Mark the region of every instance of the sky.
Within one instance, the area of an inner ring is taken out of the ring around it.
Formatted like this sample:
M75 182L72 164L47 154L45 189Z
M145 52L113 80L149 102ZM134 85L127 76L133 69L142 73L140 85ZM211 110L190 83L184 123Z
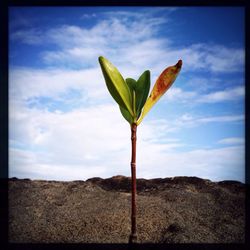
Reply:
M180 176L195 176L213 181L234 180L245 182L245 145L244 136L245 113L244 109L245 95L245 45L244 8L240 7L143 7L9 7L9 177L64 181L83 180L94 177L108 178L117 175L130 176L131 144L129 123L123 118L116 103L108 92L98 61L98 56L103 56L112 62L125 78L131 77L137 80L146 69L151 71L151 90L159 74L167 67L176 64L180 58L183 62L182 70L173 85L149 112L137 129L137 178L162 178Z

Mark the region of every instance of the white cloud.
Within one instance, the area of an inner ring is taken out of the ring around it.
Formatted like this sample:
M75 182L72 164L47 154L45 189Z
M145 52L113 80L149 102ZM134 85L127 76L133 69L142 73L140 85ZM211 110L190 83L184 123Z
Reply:
M18 106L10 108L10 138L11 142L10 157L10 172L11 176L36 178L63 179L73 179L77 176L84 179L92 177L94 173L98 176L106 177L120 173L125 175L129 175L130 150L130 128L126 121L122 119L117 105L102 105L79 109L68 113L51 112L33 109ZM173 140L164 145L158 145L154 142L154 151L163 150L170 150L181 145L180 143ZM143 144L150 142L150 134L153 129L149 126L145 126L142 131L144 131ZM154 134L154 140L160 139L162 133L161 124L154 126L157 130ZM142 141L142 137L138 141Z
M22 42L23 43L30 45L38 45L42 44L45 40L44 39L43 31L36 28L26 28L24 29L15 31L10 34L10 39L13 40L18 40Z
M65 62L72 62L77 63L82 66L91 63L95 63L98 56L102 55L106 56L115 63L122 64L126 64L131 63L139 67L143 67L148 61L152 66L157 60L157 56L162 52L162 48L167 42L166 38L162 41L155 40L151 38L159 28L160 23L165 22L163 18L146 18L136 19L136 21L122 21L120 18L112 17L99 22L94 26L88 29L77 26L73 26L65 25L58 28L50 29L47 33L48 40L57 45L59 49L56 51L45 51L42 55L46 63ZM142 55L145 62L143 65L139 65L142 61Z
M195 91L186 91L181 88L177 87L173 87L169 89L166 95L164 95L163 99L167 102L171 101L172 102L184 102L184 103L192 101L192 103L195 103L197 98L199 94Z
M220 144L224 144L228 145L235 144L244 144L245 142L244 138L238 137L232 137L228 138L225 138L217 142Z
M181 152L172 149L178 145L168 147L167 144L160 145L156 143L149 142L142 140L143 132L141 131L141 135L138 139L137 148L137 178L151 178L181 176L196 176L216 181L228 179L238 180L244 182L244 147L240 146L236 147L228 147L217 149L204 149ZM70 160L70 163L65 162L65 158L69 157L72 152L69 145L64 144L68 152L61 152L51 151L54 155L34 153L26 150L22 150L10 149L10 176L16 176L20 178L68 180L85 179L97 176L106 178L115 175L120 174L130 176L130 150L129 129L127 126L126 129L118 132L114 135L120 139L122 134L124 134L124 138L123 142L124 150L120 152L118 147L111 150L107 150L111 144L115 144L114 137L110 136L104 141L100 142L101 146L99 149L95 149L95 156L101 156L100 162L92 159L87 160L83 157L77 162ZM82 148L82 155L84 155L84 148ZM93 141L97 142L94 136ZM76 158L75 153L72 157ZM99 155L101 150L103 154Z
M229 101L233 101L238 99L244 97L245 93L245 88L242 86L238 86L240 87L235 87L231 89L228 89L220 91L216 91L209 94L202 95L197 101L203 103L211 103Z
M23 69L11 69L9 73L9 78L10 94L13 99L11 100L18 99L27 100L28 98L44 96L49 97L58 98L59 95L66 92L71 89L75 89L80 92L84 92L84 98L94 98L96 99L105 97L108 93L106 89L103 87L104 83L103 77L100 68L94 68L82 70L63 70L57 69L45 70L41 70L29 69L25 68Z
M69 180L89 178L95 176L107 177L118 174L131 175L129 166L131 146L129 125L122 119L116 104L108 104L74 110L68 113L49 112L17 106L10 109L10 137L12 144L10 151L10 175L24 178ZM181 118L183 122L174 126L164 120L150 121L138 127L138 141L137 145L138 151L138 177L148 178L191 174L215 180L231 178L244 178L244 165L243 148L236 147L178 152L177 148L185 146L182 142L170 136L170 141L160 142L162 136L172 131L171 126L178 130L187 123L194 125L210 122L226 122L244 119L241 117L234 117L226 116L195 119L187 114Z
M237 147L228 147L216 149L202 149L183 152L175 152L177 151L169 152L153 151L150 147L148 148L144 147L139 149L138 156L138 176L146 178L153 178L167 176L171 177L174 176L196 176L215 181L232 179L232 180L236 179L240 181L244 182L244 147L239 146Z
M153 8L151 7L141 7L136 10L130 10L130 7L127 8L123 10L120 10L106 11L102 13L104 16L109 17L125 18L129 17L130 18L134 18L135 20L150 19L157 20L161 20L161 22L165 22L168 18L171 13L176 11L179 9L176 7L158 7L154 6ZM159 17L164 16L164 19L163 19Z
M154 7L147 12L145 7L145 13L127 12L106 13L106 17L100 21L99 16L92 13L81 17L95 19L96 23L91 27L71 25L63 25L56 28L52 27L45 31L32 28L26 28L10 34L10 39L31 45L52 44L57 46L57 50L45 50L40 54L46 64L53 67L47 69L13 68L9 70L10 116L10 176L34 178L67 180L84 179L96 176L107 177L118 174L130 175L130 127L121 117L118 106L113 102L106 88L97 59L99 55L104 55L114 63L125 77L137 78L145 69L150 69L152 74L152 83L165 67L175 64L179 58L183 59L183 73L201 70L216 73L230 73L244 70L244 50L225 46L197 44L177 48L171 40L159 37L156 33L166 28L169 16L153 16ZM184 152L180 150L187 145L170 134L186 127L191 127L218 122L228 123L244 121L244 115L197 116L187 113L179 118L170 120L149 120L138 128L138 177L148 178L191 174L215 180L236 179L243 180L244 172L243 146L225 147L218 149L202 149ZM185 102L204 103L238 100L244 96L244 87L238 87L207 93L208 88L199 90L195 87L189 91L176 87L171 88L166 96L166 100ZM47 103L40 102L40 106L36 105L29 109L28 104L38 102L39 97L51 98L53 102L62 101L66 107L71 102L79 103L78 107L66 112L59 110L49 111ZM67 96L70 90L75 90L80 95L71 99ZM227 138L219 142L226 145L231 141ZM77 69L72 69L72 64Z
M79 18L83 19L86 19L93 18L97 16L95 13L91 13L93 14L84 14Z
M187 128L192 127L196 127L200 126L204 124L211 123L233 123L244 122L245 118L245 116L243 115L226 115L218 116L196 117L191 114L183 114L181 117L174 121L172 127L176 128L174 129L179 129L185 127Z
M138 68L142 71L146 68L152 69L153 74L159 75L165 67L175 64L179 59L183 59L183 71L195 71L200 70L218 73L223 72L229 73L234 72L244 71L244 49L230 47L214 44L191 44L184 47L180 46L176 47L172 40L160 36L161 31L166 29L170 17L166 14L168 9L167 7L165 15L154 15L162 9L145 8L145 11L139 13L131 11L106 12L106 16L101 20L91 14L95 21L92 27L87 28L82 26L72 25L64 25L44 31L32 28L31 29L19 30L10 34L10 38L29 44L34 44L45 43L57 45L58 50L46 50L41 53L44 62L50 65L64 66L73 62L80 67L92 66L96 64L97 57L100 55L106 56L113 62L121 67L128 65Z
M146 128L144 133L145 140L151 140L155 139L151 136L155 133L156 129L154 128L157 127L157 133L159 134L159 138L163 139L163 137L165 141L166 136L170 136L174 131L175 136L177 131L181 131L184 129L186 129L203 126L210 123L215 123L213 124L220 123L229 124L238 123L242 124L242 130L243 128L243 123L245 119L245 115L232 115L210 116L196 116L192 114L194 113L184 113L184 114L177 118L157 119L151 120L147 120L147 123L151 129L147 128ZM179 145L184 145L179 142L178 146Z
M9 150L9 163L11 167L9 169L9 177L28 178L34 179L57 180L81 180L101 175L107 171L103 166L93 166L85 164L58 164L50 162L44 163L43 157L45 159L49 158L48 154L36 153L26 150L22 150L13 148Z
M84 178L93 174L93 168L99 175L103 170L106 175L112 171L112 167L116 165L121 154L126 151L127 139L129 142L129 126L121 119L118 108L114 105L101 105L96 107L82 109L64 114L47 112L39 110L16 107L10 109L10 139L15 140L17 146L23 145L21 152L26 156L24 157L17 152L12 141L12 152L10 156L10 168L13 175L17 174L21 171L23 175L34 176L41 179L40 175L45 176L50 167L51 171L48 175L48 179L52 176L56 179L62 177L72 179L76 172L79 171L79 177ZM119 171L119 166L113 169L113 171ZM63 175L64 172L70 172L66 175ZM21 164L15 164L17 160Z
M180 59L184 61L183 68L184 71L193 71L200 70L214 72L235 72L244 70L244 50L235 48L228 48L224 46L212 45L209 47L205 44L194 44L184 48L180 47L176 48L167 38L154 38L155 26L159 28L152 20L144 20L132 24L122 23L120 19L112 18L114 19L102 21L91 29L85 29L75 26L64 26L60 28L51 30L48 33L49 40L61 48L57 51L48 51L43 53L43 59L48 63L55 63L55 61L66 62L74 62L83 65L83 62L90 61L94 62L96 58L100 55L106 56L115 63L121 65L131 64L140 68L150 68L156 73L160 74L163 69L168 66L176 63ZM159 58L164 58L164 60L159 60Z
M219 73L226 72L224 73L240 72L244 71L244 49L232 48L220 45L197 44L192 44L184 48L180 47L176 48L170 46L165 48L165 54L162 54L162 58L171 58L176 61L181 58L183 61L183 70L192 71L196 71L198 70Z
M236 66L237 68L241 67L241 71L245 70L244 69L244 59L245 55L243 49L233 49L222 46L217 45L207 49L207 55L205 59L206 60L206 64L210 67L212 71L217 72L226 72L224 71L232 72L237 71ZM235 64L239 62L239 65Z
M175 87L173 86L167 93L163 98L166 102L179 102L187 104L194 105L205 103L216 103L233 101L244 100L245 94L245 88L242 86L235 87L222 90L218 91L214 90L207 94L203 92L199 92L195 90L190 90L188 91L183 89L179 87ZM193 89L197 89L194 86Z
M241 122L245 120L245 116L243 115L228 115L224 116L218 116L210 117L200 118L195 121L196 122L200 123L217 122Z
M9 70L9 81L11 101L23 101L27 103L37 101L33 98L44 97L48 97L53 98L53 101L61 101L66 105L70 106L70 101L80 104L89 104L100 103L104 101L110 102L111 100L105 85L104 80L100 68L94 68L79 70L65 70L59 69L39 70L24 68L17 68ZM215 103L241 100L244 96L244 87L242 86L232 88L219 91L210 92L209 94L200 93L195 90L187 91L179 87L174 86L161 98L166 102L178 102L193 105L197 105L203 103ZM121 71L124 77L131 76L137 79L141 72L130 67L126 67ZM61 95L66 94L71 90L75 90L79 94L80 98L76 98L72 100L62 98Z

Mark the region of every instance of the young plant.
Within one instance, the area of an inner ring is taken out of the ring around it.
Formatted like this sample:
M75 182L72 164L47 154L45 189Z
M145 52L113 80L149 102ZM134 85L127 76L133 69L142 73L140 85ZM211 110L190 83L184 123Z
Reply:
M131 234L129 240L130 243L137 243L136 222L136 135L137 127L148 112L160 98L171 86L180 72L182 65L182 60L179 60L176 65L168 67L160 74L148 98L150 87L150 71L146 70L139 78L137 81L131 78L124 79L116 67L104 57L100 56L99 61L107 87L111 95L118 104L122 115L129 123L131 127L132 154L131 161L132 188L131 213Z

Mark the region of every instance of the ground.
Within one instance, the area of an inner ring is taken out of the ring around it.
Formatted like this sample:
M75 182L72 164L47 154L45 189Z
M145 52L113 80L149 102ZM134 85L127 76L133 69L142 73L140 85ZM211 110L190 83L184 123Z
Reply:
M116 176L108 179L94 178L84 181L77 181L67 182L34 180L13 178L9 180L9 243L128 243L131 227L130 214L131 198L130 189L131 179L123 176ZM239 182L231 181L213 182L195 177L174 177L176 178L153 179L149 180L137 179L137 230L139 243L244 243L245 237L245 185Z

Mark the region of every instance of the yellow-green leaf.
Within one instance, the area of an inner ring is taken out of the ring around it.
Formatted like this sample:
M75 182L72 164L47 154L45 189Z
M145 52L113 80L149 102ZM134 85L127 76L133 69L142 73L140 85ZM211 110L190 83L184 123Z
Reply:
M137 120L137 125L139 125L142 120L149 111L160 98L172 85L179 73L181 69L182 65L182 60L179 60L177 64L173 66L171 66L167 68L161 73L156 82L145 104L141 115L138 121Z
M122 108L127 109L129 113L133 116L132 102L132 98L129 87L128 86L124 80L122 76L116 67L104 57L100 56L99 58L99 62L104 76L107 87L111 95L114 99Z

